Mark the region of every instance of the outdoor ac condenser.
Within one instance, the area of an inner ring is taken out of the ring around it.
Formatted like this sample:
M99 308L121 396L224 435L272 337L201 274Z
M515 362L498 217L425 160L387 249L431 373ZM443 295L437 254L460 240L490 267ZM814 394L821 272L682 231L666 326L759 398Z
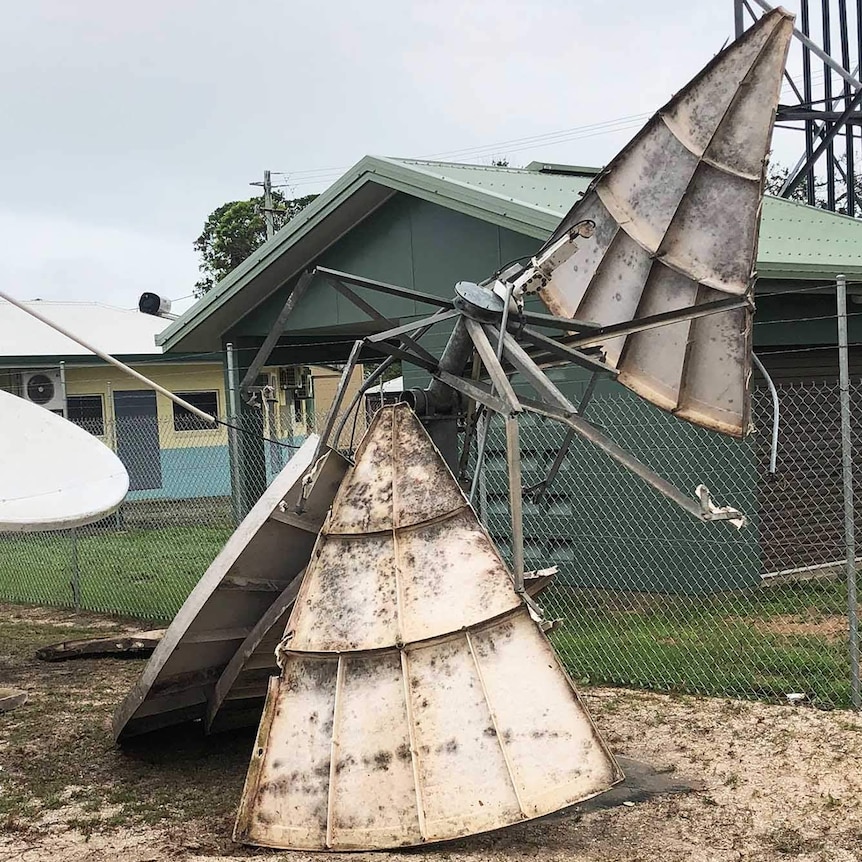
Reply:
M60 373L57 368L24 372L22 376L22 396L29 401L57 413L63 413L66 405Z

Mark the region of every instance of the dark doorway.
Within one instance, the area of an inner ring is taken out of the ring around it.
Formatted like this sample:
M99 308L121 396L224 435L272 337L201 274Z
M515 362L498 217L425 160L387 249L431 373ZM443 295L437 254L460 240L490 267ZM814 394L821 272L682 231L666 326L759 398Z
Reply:
M116 421L117 454L128 471L131 491L162 488L162 473L159 443L159 430L155 392L147 390L137 391L114 391L114 410Z

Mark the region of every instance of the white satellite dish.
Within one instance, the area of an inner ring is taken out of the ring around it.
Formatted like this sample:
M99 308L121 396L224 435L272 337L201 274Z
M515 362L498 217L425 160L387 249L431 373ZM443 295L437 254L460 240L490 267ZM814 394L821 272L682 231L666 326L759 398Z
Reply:
M94 522L117 508L129 490L129 479L125 467L111 450L91 434L49 410L4 391L0 391L0 532L28 532L69 528Z

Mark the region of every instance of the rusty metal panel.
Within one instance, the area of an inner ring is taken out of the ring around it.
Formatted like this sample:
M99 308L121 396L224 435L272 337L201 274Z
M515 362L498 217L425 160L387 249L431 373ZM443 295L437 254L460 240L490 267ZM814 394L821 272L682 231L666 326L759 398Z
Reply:
M595 235L552 271L538 294L553 313L609 325L641 320L663 311L692 309L719 298L752 295L763 183L762 178L794 17L780 8L763 16L749 31L714 58L702 72L661 109L595 180L590 189L565 217L545 248L549 248L584 218L596 222ZM749 431L748 399L744 393L750 373L751 305L691 322L676 322L652 331L612 337L604 345L607 362L620 371L619 381L663 409L702 426L738 437ZM699 340L714 338L724 355L720 368L713 362L718 351Z
M520 821L523 816L479 672L465 633L458 633L440 641L414 646L407 654L406 664L418 757L418 779L423 807L427 840L440 840L488 830Z
M504 564L490 538L472 510L462 510L458 515L431 525L400 532L397 538L402 620L401 633L403 642L423 640L443 633L457 630L503 613L520 605L520 600L514 592Z
M339 693L337 718L333 731L330 798L329 846L347 849L352 848L395 846L418 843L422 839L401 659L399 652L394 650L380 656L342 657L343 675Z
M316 548L278 653L282 676L272 681L234 833L239 840L263 846L309 850L382 849L457 838L547 814L607 789L622 778L546 638L513 588L512 577L411 408L403 404L382 408L368 430L355 469L347 474ZM333 524L367 531L331 533ZM396 457L387 457L385 445L392 446ZM399 508L398 495L412 502ZM426 505L434 515L423 519Z
M428 641L373 653L330 655L286 652L281 680L274 680L253 756L235 832L237 839L262 846L298 849L378 849L451 839L503 827L564 808L608 789L622 777L546 639L524 606L492 622Z
M310 651L368 650L435 637L501 614L520 605L502 559L419 421L406 404L383 412L360 446L355 467L346 476L318 542L287 628L291 649Z
M329 522L328 531L335 533L368 533L385 531L393 529L392 516L392 472L381 467L390 463L392 448L392 414L388 411L380 412L374 436L366 434L356 452L355 463L340 486Z
M235 829L235 837L241 841L250 838L266 846L320 847L326 844L327 834L330 765L338 667L338 657L328 659L294 655L285 657L281 678L272 679Z
M524 815L533 818L570 805L603 791L623 776L583 706L547 638L524 610L469 635L488 701L494 716L496 731L506 755Z
M287 626L292 648L309 651L336 651L379 648L396 643L398 622L397 592L393 538L391 532L358 538L328 537L323 535L307 570L303 585Z

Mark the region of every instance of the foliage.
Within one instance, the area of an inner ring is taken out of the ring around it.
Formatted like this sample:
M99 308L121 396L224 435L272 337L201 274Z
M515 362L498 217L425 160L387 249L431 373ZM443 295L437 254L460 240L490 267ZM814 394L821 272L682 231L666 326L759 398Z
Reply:
M776 163L769 165L765 183L765 190L767 194L779 196L784 185L790 175L791 169L787 166ZM815 206L826 208L827 203L825 191L826 181L814 175L814 186ZM809 179L805 178L794 190L788 199L802 203L808 203L807 187Z
M847 184L842 178L846 170L846 156L842 156L836 159L835 194L835 212L842 214L847 214ZM766 179L766 193L778 196L785 182L790 174L790 168L779 164L769 166ZM824 209L828 209L828 200L827 181L822 175L814 174L814 205ZM788 197L792 200L803 203L808 203L808 178L806 177ZM856 202L855 217L862 217L862 177L858 177L856 182L855 193Z
M403 375L401 361L396 361L385 370L382 377L382 382L387 382L398 378ZM363 363L364 375L366 379L377 369L383 360L380 362L367 362Z
M229 201L216 208L207 218L202 232L192 245L200 256L200 269L204 276L195 286L195 293L198 297L203 295L254 252L266 239L266 227L263 209L263 196L240 201ZM316 195L289 199L275 189L272 193L274 226L277 231L315 199Z

